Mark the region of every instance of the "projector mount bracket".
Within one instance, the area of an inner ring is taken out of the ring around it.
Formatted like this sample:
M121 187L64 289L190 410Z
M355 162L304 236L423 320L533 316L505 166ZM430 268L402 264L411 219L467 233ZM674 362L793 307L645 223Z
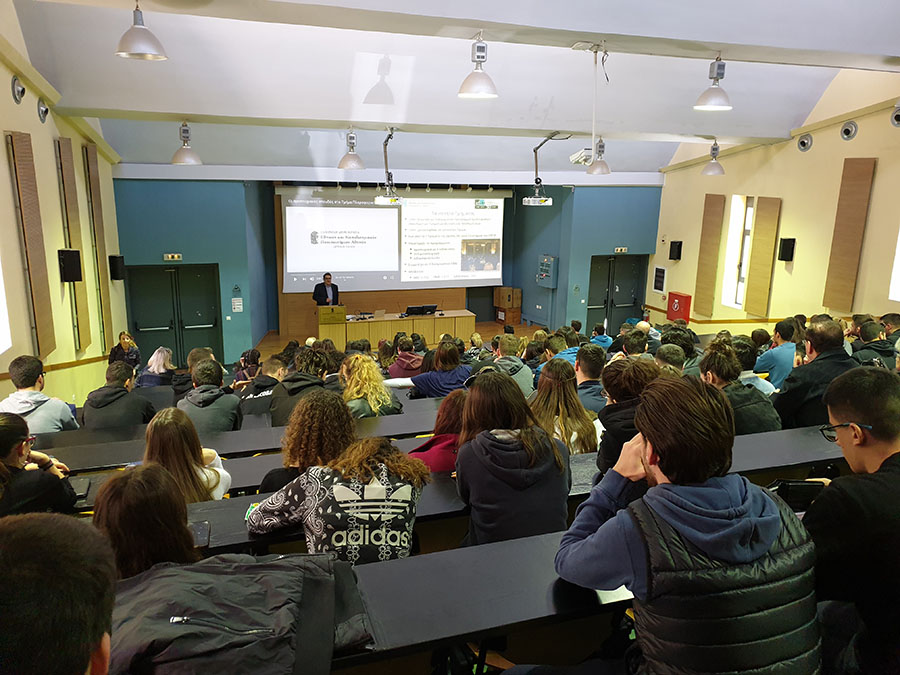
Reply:
M560 131L554 131L545 137L538 145L533 148L534 156L534 167L535 171L534 186L534 197L544 197L542 182L539 173L538 152L541 147L549 141L554 140L567 140L571 138L573 134L570 134L564 137L559 137Z
M396 197L395 188L392 173L389 169L388 152L388 146L393 137L395 129L394 127L388 127L388 134L383 143L383 150L385 174L385 182L386 196L391 197Z

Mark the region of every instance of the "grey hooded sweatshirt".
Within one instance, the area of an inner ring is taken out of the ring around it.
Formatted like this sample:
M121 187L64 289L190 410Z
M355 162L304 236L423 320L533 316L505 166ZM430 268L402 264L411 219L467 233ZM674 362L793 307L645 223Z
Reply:
M19 390L0 402L0 412L6 412L18 414L27 421L30 433L46 433L64 430L72 430L80 428L68 405L60 399L48 397L41 392L30 390Z
M195 425L198 434L236 430L241 429L242 417L240 406L240 400L235 394L226 394L221 387L209 384L205 384L192 389L182 400L177 403L177 407L185 412Z
M527 399L534 391L534 375L530 368L526 366L524 362L516 356L509 355L499 357L493 364L495 368L510 375L516 382Z

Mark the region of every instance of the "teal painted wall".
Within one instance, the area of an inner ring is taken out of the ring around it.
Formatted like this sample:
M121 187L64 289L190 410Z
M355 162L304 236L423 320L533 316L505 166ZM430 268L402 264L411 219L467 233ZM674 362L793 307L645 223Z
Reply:
M513 251L504 276L504 282L522 288L522 314L524 320L554 328L577 318L585 323L591 256L613 254L616 247L627 246L629 254L648 255L654 252L657 235L661 187L581 187L577 188L549 187L545 192L555 200L552 207L523 207L521 197L533 194L531 188L516 188L513 203L507 207L511 216L504 230L504 249ZM558 256L559 275L557 289L540 288L535 281L538 257L543 254Z
M239 358L242 351L255 345L252 304L254 287L251 277L250 257L253 259L253 277L256 281L255 288L259 291L261 282L259 250L250 255L248 230L256 230L262 216L257 217L254 205L253 227L248 225L249 216L245 186L242 182L121 180L114 180L120 250L127 265L161 265L164 252L178 252L183 254L183 264L218 263L219 269L224 355L216 355L226 363L232 363ZM232 288L239 285L244 302L244 312L231 313ZM269 323L268 312L263 312L264 319L257 319L256 333ZM257 249L265 250L260 237ZM271 256L274 262L274 245Z
M269 330L278 330L278 310L276 277L274 223L274 188L271 183L249 182L244 184L248 270L250 283L247 295L251 322L251 344L256 345Z

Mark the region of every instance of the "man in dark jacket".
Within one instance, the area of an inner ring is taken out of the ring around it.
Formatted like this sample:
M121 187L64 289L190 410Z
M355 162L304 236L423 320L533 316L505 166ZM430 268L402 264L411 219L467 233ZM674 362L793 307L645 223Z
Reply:
M287 366L278 356L272 356L263 362L259 373L240 392L240 408L243 415L260 415L269 413L272 393L274 388L287 375Z
M819 601L842 601L823 603L820 614L823 620L823 652L834 670L825 672L900 673L900 580L897 575L900 564L900 376L879 368L857 368L840 375L830 384L824 397L830 424L822 430L827 439L837 442L854 475L834 479L805 511L804 523L816 546L816 590Z
M174 399L173 403L176 404L186 396L193 388L191 373L194 367L201 361L208 359L215 359L212 349L205 347L199 347L191 350L188 355L187 360L188 373L174 373L172 380L172 386L174 395Z
M657 673L694 672L817 673L820 666L820 644L816 621L816 600L813 592L815 549L799 520L784 503L737 474L729 474L733 442L733 420L730 407L721 392L695 378L658 378L644 388L634 421L640 433L625 445L619 459L578 509L572 525L562 539L556 558L556 571L565 580L587 588L613 590L623 585L634 594L636 636L645 662L640 672ZM635 483L645 480L652 486L642 498L630 501Z
M580 348L576 356L575 369L578 396L585 409L598 414L606 405L607 400L600 380L605 363L606 355L602 348L596 344L586 344Z
M301 397L312 391L324 386L323 378L328 370L328 361L326 355L319 350L305 349L299 352L295 360L296 366L296 371L290 374L274 387L271 398L270 409L273 427L286 425L295 406Z
M610 401L598 414L598 419L604 428L600 441L596 462L599 469L604 472L611 468L619 458L623 445L634 437L637 432L634 423L634 417L640 394L650 382L659 377L660 369L653 359L625 358L610 363L602 370L601 381Z
M314 288L312 299L320 306L335 306L340 304L338 286L332 283L332 275L326 272L323 276L323 282L318 283Z
M880 320L885 329L886 338L896 349L899 341L900 341L900 314L896 313L889 313L882 316Z
M701 357L697 352L691 333L685 328L676 326L663 333L660 339L661 345L670 344L675 344L682 348L685 358L682 368L684 375L692 375L700 378L699 362Z
M90 393L83 408L84 428L93 429L141 425L151 421L156 412L152 403L147 399L132 392L134 381L134 369L124 361L117 361L108 366L106 373L106 385Z
M782 426L786 429L827 423L828 417L822 397L828 386L837 376L859 365L846 352L843 347L843 332L840 325L834 321L811 322L806 334L807 363L794 369L785 380L779 393L773 395L773 403L782 420Z
M231 431L241 429L242 415L240 407L240 400L236 395L223 391L223 367L213 359L207 359L197 364L192 370L192 378L194 387L183 400L178 402L177 407L184 411L194 424L198 433Z
M896 356L895 345L887 339L881 325L873 321L863 324L859 330L859 342L863 345L852 353L853 359L862 364L868 364L877 359L881 361L888 370L896 370Z

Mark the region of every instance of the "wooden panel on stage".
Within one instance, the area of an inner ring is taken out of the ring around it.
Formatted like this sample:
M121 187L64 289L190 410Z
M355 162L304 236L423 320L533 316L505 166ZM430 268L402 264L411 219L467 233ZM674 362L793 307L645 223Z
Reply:
M343 351L345 347L346 333L345 324L323 324L319 326L318 338L321 340L330 339L334 342L337 349Z
M454 337L458 334L455 333L455 317L435 317L434 322L435 342L439 339L442 334L449 334ZM465 340L467 336L460 336Z
M370 340L370 321L361 321L359 322L347 322L345 326L347 342L364 339Z
M475 332L475 315L469 316L458 316L454 318L455 327L455 331L448 331L461 338L468 344L469 336Z
M323 324L317 327L319 339L329 338L333 340L338 349L343 350L347 342L360 339L368 339L374 351L380 339L392 341L395 332L404 331L409 335L413 332L420 332L430 348L436 345L436 338L431 339L427 336L439 336L443 333L450 333L465 340L475 329L475 315L467 310L446 310L443 317L436 315L400 319L397 314L386 314L383 319L371 319L363 321L348 321L343 324Z

